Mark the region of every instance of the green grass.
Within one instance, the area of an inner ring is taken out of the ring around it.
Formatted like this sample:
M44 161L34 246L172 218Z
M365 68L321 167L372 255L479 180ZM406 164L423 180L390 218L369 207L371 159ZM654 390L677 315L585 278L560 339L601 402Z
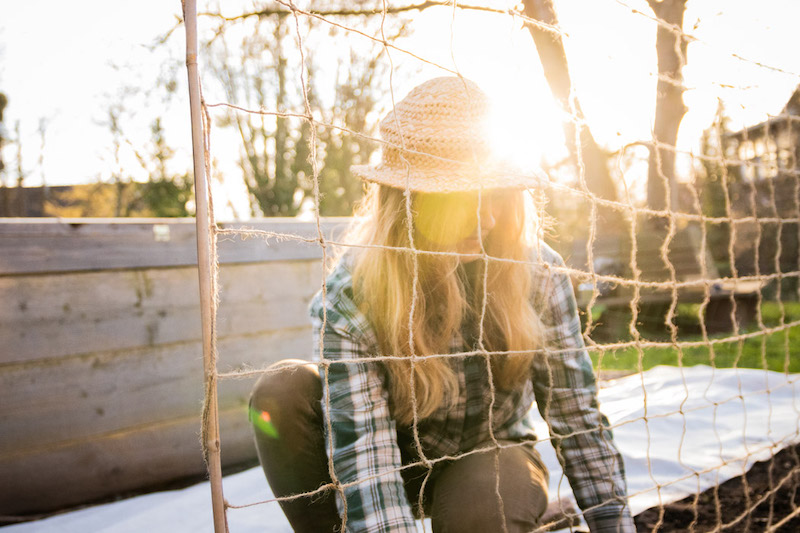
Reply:
M758 335L748 339L714 344L712 349L707 345L683 348L682 353L674 346L666 348L653 347L641 349L642 367L646 370L658 365L678 366L680 356L683 366L690 366L702 364L715 366L719 368L765 368L776 371L800 372L800 325L775 333ZM619 370L638 370L639 366L640 351L635 347L604 352L599 368ZM776 302L764 302L761 307L762 319L767 328L780 325L780 309ZM800 302L785 302L784 306L786 314L785 323L800 320ZM679 306L678 314L682 322L697 318L697 307L690 304ZM680 336L679 341L702 341L702 335ZM754 322L744 332L759 332L758 324ZM714 335L711 339L729 339L732 333ZM598 367L599 352L595 351L591 354L596 368ZM648 337L647 332L642 332L642 337Z

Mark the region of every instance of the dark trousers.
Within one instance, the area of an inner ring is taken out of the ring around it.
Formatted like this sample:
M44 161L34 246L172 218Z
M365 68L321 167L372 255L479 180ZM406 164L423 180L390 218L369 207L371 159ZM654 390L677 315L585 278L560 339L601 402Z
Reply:
M507 533L527 532L535 529L547 506L548 472L531 443L516 444L512 447L492 449L436 465L426 484L423 500L424 514L431 517L434 533L503 532L503 514ZM250 399L250 410L258 456L274 495L279 498L311 492L330 483L321 401L322 387L317 366L297 360L286 360L275 364L257 381ZM312 495L279 502L294 531L314 533L340 531L342 521L337 512L334 488L329 488ZM414 508L428 470L423 464L402 471L407 497ZM398 440L404 465L419 461L409 432L398 431ZM495 461L499 453L499 482ZM510 445L511 441L498 441Z

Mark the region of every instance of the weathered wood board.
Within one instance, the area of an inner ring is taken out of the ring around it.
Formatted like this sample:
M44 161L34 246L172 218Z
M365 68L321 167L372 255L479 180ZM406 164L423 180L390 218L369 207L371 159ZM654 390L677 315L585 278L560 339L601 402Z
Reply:
M7 363L74 356L191 341L200 338L200 321L197 270L189 267L174 268L64 273L46 275L0 277L0 339L0 361ZM301 327L309 324L305 310L312 295L321 285L321 266L319 260L222 265L219 278L220 298L217 327L219 336L245 335L273 329Z
M122 269L196 265L195 219L0 219L0 275L86 270ZM313 259L321 256L319 243L293 239L246 237L226 235L219 239L219 259L221 263L277 261L296 259ZM241 223L225 223L217 224L224 229L248 228L315 240L319 237L316 223L277 218ZM321 226L326 239L335 239L340 236L348 220L344 218L322 219Z
M0 480L0 515L47 512L205 472L198 438L203 388L200 318L193 221L71 221L67 223L9 220L0 222ZM227 238L220 243L219 304L217 319L219 370L224 372L243 367L259 369L283 358L309 358L313 346L306 306L322 282L321 250L318 244ZM223 465L232 465L256 459L246 415L247 398L257 376L219 381ZM317 235L316 223L279 220L258 222L247 225L278 233ZM343 228L343 220L323 223L327 232Z
M190 416L196 413L203 396L202 345L198 342L72 358L57 359L47 364L4 366L0 369L0 454L35 453L38 447L60 442L87 439L113 431ZM280 330L251 336L219 339L220 370L243 363L254 368L263 368L276 361L288 357L307 358L312 348L310 327ZM221 409L246 402L254 379L221 380L219 388Z
M0 456L0 469L3 481L0 485L0 515L13 516L40 513L61 509L140 489L147 486L204 474L205 470L199 438L199 421L200 411L198 406L195 415L158 424L150 424L85 440L64 442L54 445L35 454L9 455ZM223 461L227 464L239 464L252 460L254 453L253 437L247 418L245 405L220 411L221 447Z

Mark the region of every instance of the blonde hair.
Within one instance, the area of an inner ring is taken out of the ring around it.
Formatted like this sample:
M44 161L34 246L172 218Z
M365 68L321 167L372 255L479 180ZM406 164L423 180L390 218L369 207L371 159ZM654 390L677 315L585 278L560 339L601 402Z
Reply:
M410 247L404 191L372 183L357 211L355 222L347 238L348 243L368 246L352 250L355 254L352 275L356 303L374 328L382 355L406 358L386 360L391 408L397 423L411 425L416 407L418 419L426 418L443 405L452 404L458 397L459 379L445 357L425 357L449 353L452 340L466 318L471 317L478 323L485 302L482 337L478 344L488 352L516 352L512 354L491 354L491 368L495 386L502 390L510 390L529 378L531 360L541 341L541 323L530 302L531 278L530 265L490 259L494 257L525 261L529 259L529 247L526 236L526 212L522 192L510 193L508 206L503 205L490 236L483 243L490 261L477 260L474 268L459 269L459 256L443 254L417 254L417 288L413 316L409 319L413 301L414 259L411 251L390 249ZM419 238L415 227L414 234L415 248L436 251L448 251L445 245L433 246L429 228L426 238ZM438 224L437 232L448 232L446 224ZM411 355L422 358L411 363ZM413 336L408 333L410 321ZM413 396L411 385L413 367Z

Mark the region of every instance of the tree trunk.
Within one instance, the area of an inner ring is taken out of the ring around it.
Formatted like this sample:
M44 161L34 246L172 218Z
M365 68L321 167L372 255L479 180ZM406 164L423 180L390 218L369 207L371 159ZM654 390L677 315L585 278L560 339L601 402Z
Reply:
M647 0L657 17L671 26L670 28L660 25L657 30L656 45L658 64L658 75L654 136L655 145L650 150L648 178L648 205L654 209L666 209L668 197L673 210L677 208L676 180L674 173L675 165L675 149L680 123L687 110L683 101L683 85L682 68L686 63L687 41L681 32L687 0Z
M274 140L275 153L274 158L274 181L272 185L274 192L274 198L277 209L273 215L282 216L294 216L294 193L297 186L296 179L288 173L287 162L287 142L289 134L287 121L285 117L277 116ZM286 99L287 95L286 82L287 59L284 55L281 45L284 35L283 24L279 21L274 32L275 40L275 57L278 82L275 104L276 111L283 112L286 108Z
M2 151L5 140L4 137L4 133L3 120L4 110L8 102L7 98L4 93L0 93L0 176L4 172L5 166L2 156Z
M571 81L562 40L559 34L544 30L532 24L526 24L532 36L551 92L564 110L575 115L578 121L568 120L563 125L568 149L572 160L577 163L579 154L585 169L585 179L588 190L604 199L618 200L616 187L608 169L606 154L599 148L588 127L583 121L584 117L577 97L571 94ZM523 0L524 14L529 17L552 26L557 26L557 19L552 0ZM581 128L576 136L576 127ZM579 137L579 145L575 140Z

